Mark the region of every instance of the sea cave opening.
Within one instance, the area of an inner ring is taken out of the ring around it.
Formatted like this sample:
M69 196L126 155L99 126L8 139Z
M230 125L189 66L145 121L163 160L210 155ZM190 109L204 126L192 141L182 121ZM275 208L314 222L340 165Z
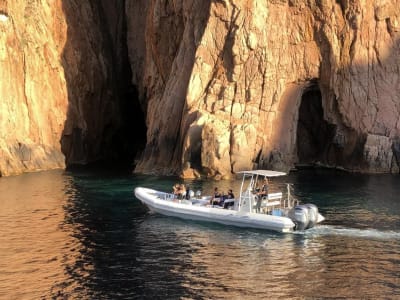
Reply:
M115 99L116 103L119 107L119 114L115 117L119 119L106 125L102 131L100 153L101 158L83 163L67 163L67 169L71 171L91 171L102 172L131 173L134 169L140 157L144 150L146 143L146 139L147 127L145 121L145 115L144 110L141 106L136 87L130 86L122 93L119 98ZM76 129L73 136L74 140L74 144L84 144L81 130Z
M116 136L119 143L115 147L122 167L129 169L129 172L133 170L146 145L146 139L147 127L145 121L145 113L140 101L136 87L131 86L120 100L121 120L121 125L120 132Z
M83 19L70 1L64 1L62 7L67 23L67 38L64 48L62 61L65 72L69 106L71 113L67 115L67 128L71 128L61 138L62 150L68 170L82 170L93 169L97 171L115 171L129 172L133 171L145 148L147 132L146 119L146 92L140 93L137 84L133 79L135 75L129 55L128 32L128 22L124 2L102 1L91 1L89 17ZM79 70L79 76L75 76L75 60L77 56L82 60ZM92 87L88 93L81 92L83 85ZM94 25L86 32L81 31L88 24ZM88 38L94 40L93 44L85 43ZM87 47L93 50L88 54ZM82 18L84 22L83 25L79 22ZM87 74L89 67L92 71ZM96 20L103 20L99 24ZM93 59L89 56L93 53Z
M297 167L326 166L330 164L328 156L330 147L335 133L335 126L327 122L324 118L324 112L322 102L322 97L321 92L317 84L314 84L305 90L302 96L299 110L296 141L297 141Z

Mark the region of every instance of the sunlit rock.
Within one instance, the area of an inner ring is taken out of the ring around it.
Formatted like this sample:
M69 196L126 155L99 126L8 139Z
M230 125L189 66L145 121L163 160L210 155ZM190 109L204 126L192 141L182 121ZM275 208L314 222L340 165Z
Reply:
M0 22L7 22L9 18L8 17L7 15L0 13Z
M154 38L164 34L165 28L155 27L162 13L149 7L146 14L139 16L134 12L138 5L127 7L129 35L134 36L139 24L143 24L147 43L138 49L139 40L130 40L129 48L132 67L136 65L139 58L144 58L146 62L140 70L146 80L141 80L134 69L134 81L148 97L148 139L145 153L158 153L152 157L144 155L136 170L149 172L154 164L179 172L187 163L209 177L249 168L270 168L288 170L299 164L313 164L365 172L396 172L397 163L391 154L393 141L400 133L399 48L398 20L399 16L399 1L358 2L320 1L316 2L292 1L221 1L208 3L194 0L178 6L170 4L163 7L165 14L181 21L178 26L176 21L167 22L169 33L176 32L175 55L162 49ZM197 119L193 117L200 110L210 116L201 128L202 138L195 144L186 142ZM169 76L163 78L161 69L152 67L165 55L171 63ZM367 135L384 137L386 142L375 149ZM314 102L300 119L301 103ZM310 124L298 134L299 123L308 120ZM164 143L171 138L179 147L170 147ZM309 149L305 155L298 153L298 148L306 143L303 149ZM179 160L168 168L159 157L167 162ZM311 89L318 90L317 96L307 93ZM381 162L376 165L371 164L374 156ZM178 125L170 120L180 120ZM163 1L155 1L157 7Z

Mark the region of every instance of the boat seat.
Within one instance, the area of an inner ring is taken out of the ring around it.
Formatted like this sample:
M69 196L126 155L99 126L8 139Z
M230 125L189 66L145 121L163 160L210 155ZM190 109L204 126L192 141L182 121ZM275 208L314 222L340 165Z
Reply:
M262 207L266 207L279 206L281 205L281 201L262 201L261 206Z
M234 203L235 199L225 199L224 203Z
M275 206L279 206L281 205L282 193L280 192L276 193L270 193L266 196L262 198L261 207L268 207Z
M271 193L266 196L262 198L260 208L261 212L266 213L267 213L271 212L274 208L278 207L282 207L281 206L282 193L280 192L276 193Z
M279 192L275 193L269 193L268 196L268 200L282 199L282 192Z

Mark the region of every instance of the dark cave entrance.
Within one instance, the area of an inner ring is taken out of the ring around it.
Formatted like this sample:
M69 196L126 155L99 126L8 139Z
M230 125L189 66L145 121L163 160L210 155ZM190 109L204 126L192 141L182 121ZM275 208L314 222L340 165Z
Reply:
M132 86L124 91L116 101L118 102L119 110L118 120L105 126L101 137L102 141L101 148L101 158L96 160L91 161L84 163L71 163L67 164L67 170L74 171L86 171L126 173L131 173L134 169L140 156L142 155L146 144L146 139L147 127L145 123L145 114L141 106L136 88ZM74 134L75 144L83 145L81 130Z
M139 93L137 88L132 82L133 74L129 57L127 22L125 12L125 1L90 1L91 16L93 21L82 18L94 27L88 28L89 34L82 33L79 25L80 18L70 1L65 1L62 6L68 20L68 37L65 49L74 49L74 51L84 51L85 43L80 43L79 39L85 40L87 35L99 37L98 44L93 44L94 53L103 58L104 67L107 71L106 77L99 76L99 87L95 87L96 93L87 99L99 107L94 107L89 105L85 107L82 116L87 122L91 122L92 126L85 132L76 125L78 130L74 130L72 141L65 151L67 168L72 170L91 169L99 171L133 172L138 159L143 152L146 144L147 127L143 95ZM67 81L69 94L76 90L75 78L71 76ZM69 97L74 100L74 93ZM65 55L69 54L64 49Z
M141 108L138 92L135 86L131 86L127 90L125 95L120 100L121 122L121 127L119 132L115 136L117 141L114 148L117 155L116 156L117 160L122 168L126 168L132 171L135 167L137 161L144 150L146 143L146 139L147 127L145 121L145 114L142 107Z
M312 166L316 165L323 166L328 166L330 163L328 157L335 131L335 125L330 124L324 120L324 113L322 105L322 97L321 92L317 84L314 84L305 90L302 96L299 111L297 130L297 135L296 139L297 143L297 154L298 162L297 167Z

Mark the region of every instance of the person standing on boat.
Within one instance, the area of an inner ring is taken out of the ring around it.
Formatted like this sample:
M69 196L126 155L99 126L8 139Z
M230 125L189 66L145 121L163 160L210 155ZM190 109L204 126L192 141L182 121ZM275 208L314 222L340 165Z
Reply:
M190 200L190 198L194 196L194 193L191 189L189 185L187 185L186 188L186 193L185 198L186 200Z
M263 198L268 196L268 183L269 185L268 179L269 178L265 177L261 188L256 194L256 208L255 206L256 212L260 212L261 208L262 200Z
M258 198L261 198L268 195L268 184L269 184L267 176L266 178L265 176L263 184L260 191L256 194L260 197Z

